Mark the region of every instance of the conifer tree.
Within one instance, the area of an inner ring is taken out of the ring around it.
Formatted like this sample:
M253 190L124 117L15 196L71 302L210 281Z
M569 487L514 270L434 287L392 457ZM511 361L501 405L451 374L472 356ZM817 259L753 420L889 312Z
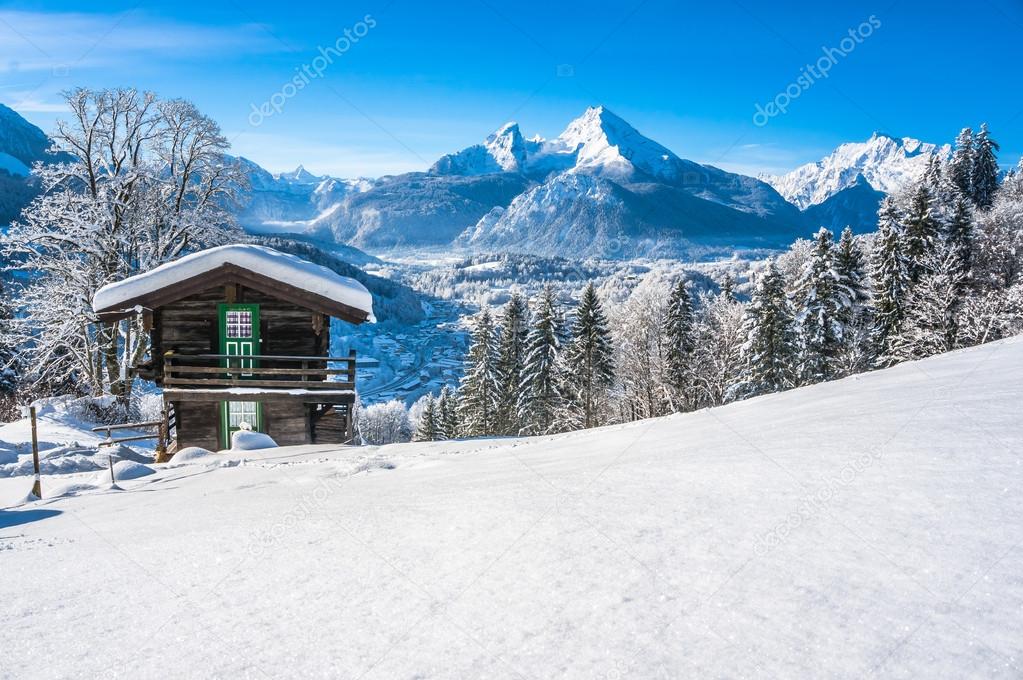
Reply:
M891 197L886 197L882 202L879 212L878 232L872 254L871 273L874 301L873 343L878 365L882 366L889 365L894 361L893 345L901 332L905 315L905 300L910 284L901 238L898 211Z
M941 158L938 154L932 154L928 160L927 166L922 180L934 191L938 191L943 182L943 162Z
M495 433L498 402L499 381L497 371L497 349L495 329L489 309L485 309L477 315L465 364L460 390L459 418L463 435L469 437L490 435Z
M735 280L733 276L729 271L724 276L720 285L720 294L724 295L727 300L735 303L737 300L735 293Z
M947 223L947 241L951 254L958 264L960 272L964 275L963 282L965 282L973 265L974 238L974 219L969 200L957 191L952 203Z
M945 248L943 252L933 255L919 283L911 290L907 300L905 321L899 334L893 343L893 355L896 360L909 360L922 358L954 349L958 346L958 337L960 314L962 303L962 274L956 254Z
M674 412L685 410L694 402L691 392L692 363L695 341L695 318L692 300L684 279L679 279L672 290L665 313L664 324L665 352L665 377L671 390Z
M567 428L565 408L564 375L561 338L563 321L557 305L553 288L548 284L539 295L533 305L533 317L527 340L526 356L519 393L518 412L523 434L546 434Z
M940 235L939 223L933 208L933 197L929 187L921 182L913 191L907 213L904 218L904 250L910 279L913 283L917 282L924 271L924 263L929 261L938 244Z
M835 251L834 263L840 285L847 290L850 297L851 307L853 311L864 307L870 301L869 283L864 253L857 244L851 228L847 226L843 231L841 235Z
M972 198L975 205L979 208L985 210L991 207L998 188L999 167L997 162L996 153L1000 148L997 142L991 138L986 123L983 123L976 137L972 170Z
M571 330L571 340L566 349L565 361L572 384L574 405L582 414L582 425L587 428L597 426L597 411L602 396L615 380L614 352L606 318L594 285L590 282L583 292Z
M795 296L797 303L797 323L800 340L800 383L811 384L831 379L837 374L836 368L843 341L843 322L846 318L846 311L850 304L848 291L843 288L834 264L834 249L832 232L821 226L815 237L810 257L795 288Z
M424 405L416 431L413 437L415 441L434 441L442 438L440 435L440 427L438 415L437 401L432 394L428 394L424 399Z
M524 297L515 291L505 306L499 323L500 329L497 366L499 385L497 421L497 432L508 435L518 434L521 428L518 417L518 397L525 355L528 332L528 308Z
M845 308L841 320L843 327L843 346L839 374L848 375L865 370L872 361L873 348L869 338L872 321L871 295L865 255L857 243L851 229L847 226L842 233L835 251L835 267L840 288L846 291L849 303Z
M972 129L967 127L962 129L957 137L955 145L956 147L950 160L948 169L949 181L964 195L972 198L973 194L974 159L974 143Z
M742 381L739 390L743 396L753 396L783 390L795 386L797 379L798 348L791 306L786 295L784 278L775 263L771 261L758 279L747 313L746 325L747 339L742 349L744 367Z
M440 393L437 406L438 434L440 439L453 439L459 437L458 404L458 394L447 385L444 385Z

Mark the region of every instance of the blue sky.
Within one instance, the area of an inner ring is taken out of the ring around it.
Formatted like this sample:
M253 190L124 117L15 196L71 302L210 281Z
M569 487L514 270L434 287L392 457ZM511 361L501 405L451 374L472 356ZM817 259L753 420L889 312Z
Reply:
M0 3L0 99L48 132L61 111L59 91L74 86L132 86L191 99L220 122L237 152L277 172L302 164L314 172L367 177L427 168L439 155L476 143L507 120L517 120L527 135L553 136L590 104L603 104L683 157L746 173L786 170L824 155L840 142L865 139L875 130L937 142L950 142L961 127L987 121L1002 146L1001 162L1014 166L1023 151L1023 92L1018 61L1023 12L1022 1L790 3L721 0L692 5L658 0L578 3L477 1L429 3L402 0L322 3L217 2L213 3L103 2L100 10L83 11L78 1ZM757 107L783 101L790 96L785 112L753 120ZM827 77L806 73L806 65L828 65ZM253 113L266 103L278 104L270 116ZM301 89L286 85L295 77L305 80ZM333 47L329 62L316 56Z

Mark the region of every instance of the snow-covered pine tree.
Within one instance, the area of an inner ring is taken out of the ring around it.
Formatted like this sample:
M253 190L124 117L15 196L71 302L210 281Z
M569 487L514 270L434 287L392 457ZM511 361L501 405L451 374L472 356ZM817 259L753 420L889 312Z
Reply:
M677 412L691 409L694 401L691 386L692 357L695 345L695 335L694 330L695 320L692 300L684 278L680 278L675 284L670 295L664 321L665 353L665 376L670 389L671 405L673 411Z
M894 343L901 333L905 316L906 297L910 284L902 242L898 211L892 198L887 196L882 202L879 212L878 230L871 259L871 276L874 300L872 337L877 365L886 366L895 362Z
M835 250L834 264L840 285L849 293L852 311L857 311L868 305L871 295L865 255L856 240L851 228L847 226L842 232Z
M835 251L835 267L840 287L847 292L849 302L841 319L843 327L843 339L839 370L839 375L848 375L866 370L872 361L872 344L870 340L870 332L872 325L872 303L865 255L856 240L850 227L846 227L842 233Z
M928 160L925 172L922 180L936 192L943 182L943 166L944 164L942 158L937 154L932 154Z
M806 264L799 281L795 284L796 318L800 345L799 380L801 384L811 384L832 379L837 373L837 364L843 345L843 322L847 319L850 293L842 286L835 266L833 236L831 230L821 227L815 235L811 258Z
M497 432L506 435L517 435L522 428L518 417L518 400L522 371L524 365L528 330L528 308L525 298L517 292L513 292L511 297L505 306L499 322L500 331L499 335L497 369L499 381L498 409L496 419Z
M440 439L452 439L459 436L458 405L458 394L447 385L443 385L437 403L438 434Z
M785 280L775 263L771 260L765 270L758 278L746 315L746 341L742 348L743 362L742 380L737 388L740 396L747 397L784 390L797 385L798 345L791 306L785 291Z
M968 127L962 129L956 139L954 151L948 165L948 179L963 195L973 197L974 154L974 141L972 129Z
M461 425L460 431L464 436L471 437L491 435L496 433L496 421L498 406L499 380L497 369L497 338L490 310L485 307L476 317L469 348L465 362L460 388L459 418Z
M427 394L423 399L423 403L417 427L413 439L415 441L433 441L441 439L437 399L431 394Z
M940 234L940 224L934 211L933 198L930 188L925 183L919 183L912 192L907 211L904 217L904 254L906 258L908 272L911 282L916 283L925 271L925 263L932 260L932 256L939 244Z
M959 264L959 268L964 276L962 282L966 283L973 263L974 237L974 217L969 200L959 192L955 192L947 217L946 232L946 241L951 253Z
M720 293L725 296L725 298L733 302L737 301L737 298L735 294L735 281L734 276L729 272L726 273L722 279L720 286Z
M998 186L999 168L996 153L1000 148L997 142L991 138L987 125L984 122L976 136L972 171L972 198L975 205L982 210L987 210L992 205Z
M563 323L552 286L546 285L533 304L533 316L527 340L526 356L519 393L518 413L523 434L545 434L567 429L571 424L565 398L565 381L562 352L562 329Z
M565 352L565 361L572 390L573 405L582 415L582 426L588 428L598 425L598 413L607 391L613 385L615 377L614 353L611 336L602 306L593 283L589 283L584 290L572 324L570 340Z
M946 248L940 252L932 255L919 282L911 289L906 306L906 318L902 330L893 343L893 356L898 360L913 360L952 350L958 346L958 331L960 311L962 303L962 274L957 256Z

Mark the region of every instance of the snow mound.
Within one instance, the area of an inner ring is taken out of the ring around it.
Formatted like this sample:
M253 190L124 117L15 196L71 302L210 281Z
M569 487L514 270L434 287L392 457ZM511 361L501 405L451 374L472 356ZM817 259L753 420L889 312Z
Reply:
M217 455L206 449L199 447L186 447L175 453L171 460L172 463L188 463L202 460Z
M361 283L298 257L266 247L250 244L235 244L217 247L191 254L147 272L102 287L94 296L93 305L95 310L115 310L127 302L228 264L232 264L365 312L370 322L374 322L371 294Z
M232 445L231 450L236 451L245 451L272 448L278 448L276 442L266 434L249 430L240 430L232 434Z
M116 462L113 468L115 480L131 480L154 474L155 470L148 466L134 461L126 460Z

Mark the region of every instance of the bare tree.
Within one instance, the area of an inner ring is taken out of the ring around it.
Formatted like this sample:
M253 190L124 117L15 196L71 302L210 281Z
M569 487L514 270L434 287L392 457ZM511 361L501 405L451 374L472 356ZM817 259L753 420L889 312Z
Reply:
M216 123L185 100L160 100L153 94L132 89L92 90L81 88L63 93L71 115L57 124L53 146L74 156L72 161L37 165L32 169L43 190L12 226L0 249L14 267L27 273L29 281L19 302L24 314L18 327L30 374L37 383L76 382L95 393L109 392L127 401L138 365L149 349L136 319L100 323L92 310L92 297L104 284L151 269L186 252L243 238L229 210L245 180L237 163L225 154L229 144Z

